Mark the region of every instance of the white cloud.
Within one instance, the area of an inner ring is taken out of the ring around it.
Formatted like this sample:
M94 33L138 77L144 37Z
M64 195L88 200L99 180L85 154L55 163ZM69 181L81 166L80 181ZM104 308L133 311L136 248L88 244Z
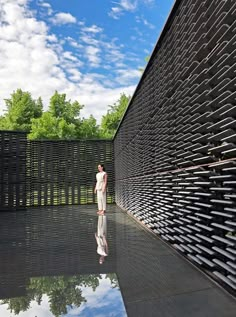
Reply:
M137 0L121 0L120 3L120 5L124 10L131 11L135 10L137 6Z
M85 34L84 34L80 36L80 40L87 44L92 45L98 46L99 45L99 41L96 39L95 39L89 35Z
M95 292L93 291L91 287L80 287L82 290L82 296L86 297L87 302L82 303L80 307L73 307L69 312L69 316L83 316L81 317L87 316L87 312L85 315L84 311L88 306L91 316L95 316L95 312L97 317L101 317L105 315L98 311L106 306L106 317L110 317L114 316L114 311L116 311L116 315L123 316L127 316L125 312L125 308L123 303L122 296L118 288L112 288L110 280L103 274L102 274Z
M149 22L145 19L143 19L143 21L144 25L148 26L150 29L154 29L156 27L154 25Z
M148 5L153 5L155 2L155 0L143 0L144 3Z
M115 19L119 19L119 18L125 11L132 12L137 8L138 1L136 0L121 0L118 2L113 2L118 5L116 6L111 8L111 11L107 14L111 17Z
M3 5L9 3L15 4L16 1L14 0L1 0L1 4ZM19 5L24 5L29 1L27 0L18 0L17 3Z
M83 50L81 49L83 49L83 45L79 44L76 40L70 37L66 37L65 39L71 46L75 48Z
M121 7L112 7L110 12L108 14L109 16L115 19L120 19L118 18L122 15L123 11Z
M119 49L113 48L107 53L107 59L109 59L111 63L112 62L119 62L123 60L125 56L123 53L121 53Z
M148 5L152 5L155 4L155 0L142 0L144 4Z
M142 16L136 16L136 22L139 23L143 23L143 24L151 29L155 29L155 26L149 22L146 20L148 19L146 19Z
M48 41L54 43L52 42L56 43L58 40L56 36L54 35L56 34L51 34L47 36L47 39Z
M52 15L53 11L51 5L49 3L45 2L42 0L41 0L37 2L38 6L39 6L47 10L47 14L50 15Z
M81 41L90 46L92 45L93 46L97 48L100 46L102 46L102 41L96 38L95 37L99 35L103 32L103 29L96 25L93 25L89 27L83 26L80 31L80 38L79 36L80 41ZM93 50L96 51L96 55L98 52L97 50ZM90 47L89 50L91 49Z
M87 83L87 84L83 83L81 89L83 91L83 95L78 95L78 99L82 104L86 105L86 109L83 109L82 113L85 117L89 113L93 114L96 118L100 119L106 112L107 109L104 106L110 105L119 99L121 94L124 93L127 95L132 95L134 91L136 86L134 85L121 86L116 88L106 88L100 84L96 84L91 87L91 84Z
M76 18L69 13L59 12L61 13L54 14L56 15L52 18L51 19L52 23L56 25L61 25L73 23L76 23Z
M79 60L71 53L73 52L66 51L64 53L63 51L63 56L64 58L75 62Z
M113 78L117 75L114 74L104 77L98 74L83 73L81 68L88 58L89 65L98 65L101 61L101 54L104 54L102 60L104 69L110 67L113 72L116 63L120 63L120 68L125 69L124 61L127 57L121 51L121 46L116 44L116 39L109 39L100 41L92 37L99 33L88 32L89 35L84 35L82 42L69 37L65 38L64 41L72 46L75 51L73 54L69 49L64 50L62 43L55 34L51 34L45 22L39 21L35 18L27 6L27 0L1 0L0 13L0 58L0 114L4 109L4 99L9 98L10 94L18 88L31 92L33 98L37 98L41 96L44 102L44 109L46 110L50 98L56 90L62 93L66 93L68 99L77 100L86 106L81 113L87 118L92 113L98 120L107 112L107 105L112 104L119 99L121 93L132 94L135 88L132 79L129 83L121 74L119 78L124 78L124 83L120 79L118 83ZM86 38L88 43L83 42ZM108 55L111 60L107 59Z
M143 37L143 33L136 27L133 28L133 29L137 34L139 37L139 42Z
M82 75L75 67L74 69L72 68L68 70L69 78L69 80L76 82L78 82L80 79L81 81Z
M97 55L100 53L100 49L98 47L92 46L87 46L86 49L86 54L88 59L91 64L92 67L96 67L99 66L100 62L101 62L101 58Z
M121 15L122 15L126 12L132 12L136 11L139 5L142 4L143 4L147 6L153 5L155 2L155 0L121 0L118 2L113 1L114 4L116 4L116 6L112 7L110 12L107 14L111 17L115 19L119 19Z
M83 27L82 30L84 32L99 33L103 31L103 29L95 25L93 25L89 27Z
M51 5L48 3L44 3L43 2L39 3L40 6L48 8L51 8Z
M118 75L117 77L117 81L122 81L120 82L128 83L133 79L137 79L141 77L141 73L140 70L132 69L121 69L117 70Z
M83 49L82 49L85 53L85 58L90 62L89 67L96 67L100 66L105 69L112 69L111 65L115 63L123 63L123 60L129 60L130 53L125 54L121 51L124 46L120 44L116 44L118 38L106 39L103 35L102 40L94 37L97 34L91 33L84 33L84 27L81 31L81 35L78 39L83 42Z

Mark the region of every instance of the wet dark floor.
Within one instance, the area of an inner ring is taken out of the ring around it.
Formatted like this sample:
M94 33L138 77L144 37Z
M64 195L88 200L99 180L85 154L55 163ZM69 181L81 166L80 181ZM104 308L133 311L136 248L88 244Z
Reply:
M218 286L164 243L142 227L115 205L109 205L107 216L107 232L108 256L104 257L101 265L101 256L97 252L97 242L94 235L97 230L98 218L96 211L96 206L84 206L46 207L31 209L24 212L4 212L0 214L0 317L12 317L18 314L19 317L83 316L110 317L134 316L146 317L150 316L161 317L196 317L230 317L236 315L236 301Z

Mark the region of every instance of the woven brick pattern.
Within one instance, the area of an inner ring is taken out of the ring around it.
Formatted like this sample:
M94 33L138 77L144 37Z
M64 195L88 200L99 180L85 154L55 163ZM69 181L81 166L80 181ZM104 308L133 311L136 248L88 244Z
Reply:
M128 211L190 259L213 274L213 276L232 289L236 290L236 215L236 94L235 90L236 78L236 1L224 0L183 0L176 1L175 5L121 124L115 139L116 203Z
M5 210L24 209L26 205L26 134L24 133L13 132L5 131L1 131L0 136L0 210Z
M108 175L108 195L107 200L110 204L114 202L114 178L113 155L113 145L112 141L31 141L29 145L29 162L28 177L30 181L27 182L28 188L27 205L31 206L83 204L95 203L96 197L94 194L94 188L96 180L97 166L100 162L105 165Z
M100 140L96 141L26 141L26 134L22 133L6 132L1 132L0 135L0 155L1 179L0 210L19 209L28 206L34 206L84 204L95 203L97 198L94 192L94 188L96 181L97 166L100 162L105 165L108 176L108 182L107 203L114 203L114 174L113 151L113 142Z

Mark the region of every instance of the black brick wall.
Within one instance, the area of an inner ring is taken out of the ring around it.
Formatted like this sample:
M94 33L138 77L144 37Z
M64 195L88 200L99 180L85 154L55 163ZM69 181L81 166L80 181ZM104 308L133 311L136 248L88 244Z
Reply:
M8 131L0 131L0 210L16 210L23 209L29 206L87 204L96 202L96 195L93 193L96 180L97 166L100 163L104 163L108 175L108 184L107 203L114 203L114 171L113 142L104 140L54 141L27 141L25 133L12 132Z
M232 289L236 289L236 167L236 33L236 2L228 0L184 0L176 2L144 73L131 101L114 140L115 148L116 201L119 206L127 210L163 239L173 245L176 249L203 268L211 272L213 276Z

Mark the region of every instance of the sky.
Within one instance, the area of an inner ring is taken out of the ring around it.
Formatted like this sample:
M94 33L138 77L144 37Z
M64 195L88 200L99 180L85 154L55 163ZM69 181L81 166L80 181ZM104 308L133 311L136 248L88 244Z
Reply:
M73 304L71 306L67 305L67 313L61 316L64 317L127 317L126 311L120 290L117 288L112 287L110 279L106 277L106 274L101 274L100 277L99 284L95 291L91 287L87 286L83 286L79 285L78 287L82 292L82 296L86 298L86 302L82 303L80 308ZM39 305L36 300L31 301L30 307L27 311L21 312L17 315L11 313L9 309L7 304L0 305L0 317L12 317L16 316L21 317L54 317L50 310L50 298L45 293L42 297L42 301Z
M20 88L24 91L29 91L34 98L42 97L45 111L47 109L50 98L56 90L60 93L66 93L68 99L76 100L83 105L82 116L87 117L91 114L99 121L106 112L109 106L118 100L121 93L132 95L139 81L141 74L140 68L145 66L145 57L150 55L158 38L175 0L30 0L0 0L0 114L4 113L5 105L4 99L9 98L13 91Z

